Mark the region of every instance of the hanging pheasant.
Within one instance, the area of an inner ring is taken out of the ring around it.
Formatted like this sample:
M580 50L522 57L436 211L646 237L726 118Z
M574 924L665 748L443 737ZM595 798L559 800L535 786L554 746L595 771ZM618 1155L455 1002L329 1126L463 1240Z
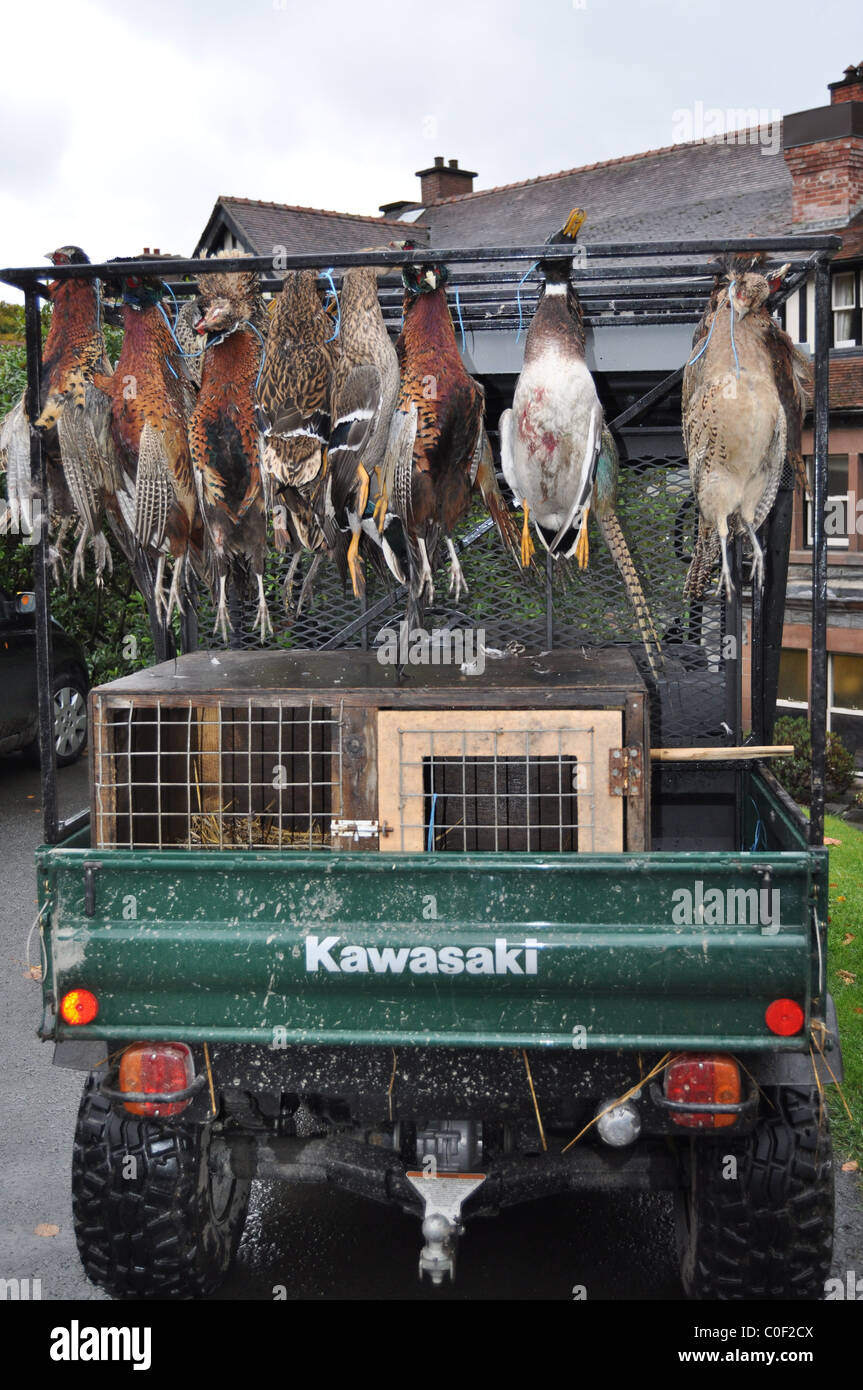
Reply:
M346 270L339 298L341 352L335 370L332 400L332 429L328 444L326 473L315 502L327 540L344 578L349 574L355 596L363 595L365 583L359 545L364 532L379 548L394 577L403 582L404 573L386 535L394 479L391 472L398 452L388 448L391 423L399 393L399 359L385 327L378 300L377 278L382 271L373 266Z
M195 392L163 304L164 286L157 276L119 275L113 284L122 296L124 339L114 376L96 378L96 383L111 401L112 429L125 476L133 483L133 507L124 506L124 519L136 546L155 563L154 602L156 619L167 628L175 607L183 611L186 568L190 555L199 571L202 565L202 532L191 468L188 429ZM166 557L174 559L168 596L164 592Z
M764 558L756 533L773 506L787 455L798 457L809 366L771 316L766 301L780 283L787 267L770 278L751 271L731 271L725 285L715 290L695 337L694 352L684 371L682 399L684 432L692 487L699 511L698 537L684 592L695 599L703 595L713 568L721 560L720 586L730 600L733 593L727 546L729 534L746 533L752 548L751 579L763 584Z
M265 356L257 392L258 422L264 438L263 466L273 518L276 545L281 551L290 547L295 552L284 591L289 596L293 574L304 548L318 552L324 541L313 515L310 498L321 472L323 452L330 431L330 400L334 367L338 354L333 322L320 301L315 270L286 272L282 288L270 311Z
M111 373L105 348L98 283L82 278L51 282L52 318L43 353L41 392L43 407L34 427L42 431L48 484L47 517L58 529L52 558L62 563L62 541L66 531L77 525L79 537L71 573L75 586L83 574L86 543L93 545L98 581L111 562L111 553L102 529L105 506L119 484L109 429L110 409L93 382L96 372ZM25 531L31 531L39 519L34 512L30 473L30 430L24 394L0 425L0 453L6 466L8 503ZM67 245L48 255L54 265L89 264L89 259L79 247Z
M226 588L228 577L241 584L250 568L257 582L258 606L253 630L260 628L262 644L272 632L264 591L267 539L266 502L261 462L262 450L255 406L256 386L262 363L265 319L258 275L252 271L202 274L198 298L201 313L197 325L198 335L208 335L200 388L190 425L191 452L198 497L207 535L209 567L217 587L217 627L226 642L230 624Z
M450 590L457 599L466 586L451 533L467 510L483 447L484 392L465 370L461 359L446 298L447 267L440 265L408 265L403 268L404 324L396 346L401 376L399 395L388 442L388 456L384 466L389 500L405 531L408 571L408 626L418 621L421 602L434 599L433 562L442 536L450 556Z

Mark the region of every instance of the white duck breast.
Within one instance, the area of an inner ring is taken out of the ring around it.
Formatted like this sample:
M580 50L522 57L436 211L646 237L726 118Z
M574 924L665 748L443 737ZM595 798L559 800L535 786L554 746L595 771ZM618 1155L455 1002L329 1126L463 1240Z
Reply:
M512 410L504 412L500 422L502 472L520 503L528 505L543 545L554 554L568 535L572 537L564 553L568 556L574 551L582 513L591 495L596 462L601 444L603 414L592 377L583 359L562 351L554 344L525 364L516 387Z

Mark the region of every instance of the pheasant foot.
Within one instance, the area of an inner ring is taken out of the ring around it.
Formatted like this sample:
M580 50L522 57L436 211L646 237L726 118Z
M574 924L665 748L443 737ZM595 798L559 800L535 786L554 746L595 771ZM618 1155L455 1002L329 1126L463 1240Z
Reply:
M763 551L757 539L753 526L747 522L746 527L753 550L752 563L750 571L750 581L755 582L756 574L759 587L763 587L764 581L764 560Z
M420 582L417 597L422 598L424 592L427 592L428 600L430 604L434 602L434 583L425 542L421 537L417 542L421 560Z
M734 587L731 578L730 570L727 551L727 535L720 536L722 555L722 568L717 593L718 594L724 590L726 597L729 602L732 600L734 593Z
M85 524L82 530L73 556L72 575L72 583L73 589L77 589L79 579L83 579L85 574L85 561L86 545L89 538L89 532Z
M299 617L307 599L311 597L314 591L313 581L322 560L322 554L318 551L314 555L310 566L302 585L296 612Z
M171 619L175 606L179 613L185 614L185 609L182 599L182 584L185 567L186 555L181 555L174 564L167 602L166 617L166 624L170 624Z
M255 620L252 631L256 631L260 624L261 640L262 646L266 641L268 636L273 636L273 627L269 617L263 583L263 577L260 573L256 575L259 597L258 606Z
M451 538L447 537L446 542L450 557L450 579L448 593L452 594L455 587L454 601L458 602L463 587L465 593L469 593L469 587L464 577L454 544Z
M293 554L283 586L282 593L283 604L285 610L289 615L292 611L291 598L295 574L301 559L301 551L297 550Z
M233 626L228 612L226 596L226 575L219 575L219 598L217 608L216 622L213 631L213 635L221 634L223 641L227 644L229 631L233 631Z

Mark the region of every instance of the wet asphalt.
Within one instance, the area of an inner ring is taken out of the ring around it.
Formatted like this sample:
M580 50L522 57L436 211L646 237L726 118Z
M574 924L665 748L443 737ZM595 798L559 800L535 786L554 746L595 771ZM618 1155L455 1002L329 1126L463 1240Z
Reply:
M589 1300L680 1300L683 1296L677 1272L671 1199L666 1196L626 1193L550 1198L469 1224L459 1251L456 1283L438 1292L417 1280L420 1222L402 1213L328 1189L259 1181L254 1186L249 1216L234 1272L211 1301L300 1300L571 1300L580 1286ZM41 838L39 774L13 756L0 759L0 957L3 985L0 1085L0 1279L39 1280L42 1300L102 1300L106 1296L85 1278L77 1257L71 1219L70 1160L82 1074L52 1067L50 1046L34 1036L40 1013L40 989L26 973L25 942L36 911L33 854ZM844 1280L850 1270L863 1277L863 1192L856 1177L837 1170L837 1215L833 1274ZM70 814L86 805L86 760L59 773L61 814Z

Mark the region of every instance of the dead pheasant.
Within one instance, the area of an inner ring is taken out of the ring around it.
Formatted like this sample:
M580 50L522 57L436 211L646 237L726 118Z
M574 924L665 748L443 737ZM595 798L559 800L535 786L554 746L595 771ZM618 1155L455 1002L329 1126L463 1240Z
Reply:
M288 604L294 574L304 549L320 552L324 539L312 512L311 495L321 475L323 453L330 431L330 400L334 367L340 350L334 339L334 324L319 298L316 271L286 272L282 288L270 311L265 356L257 392L258 422L263 435L263 467L273 519L275 542L280 551L291 547L294 555L284 589ZM303 587L304 593L318 560L318 554Z
M769 278L753 272L731 272L725 285L716 290L696 333L695 350L685 370L683 384L683 427L689 461L690 477L699 512L698 537L684 592L695 599L703 594L714 566L721 560L721 586L729 600L733 592L727 549L728 536L745 532L753 549L751 579L763 584L763 554L755 533L772 510L786 457L799 457L808 364L771 317L767 304L768 296L780 285L784 270Z
M62 562L61 542L67 530L76 525L79 538L73 565L73 584L82 576L86 544L93 543L98 579L111 562L111 553L102 529L105 504L118 486L117 467L109 432L110 409L93 382L96 372L111 373L105 348L98 282L79 279L51 283L52 319L43 353L42 384L43 407L35 426L42 431L48 483L47 513L58 529L54 557ZM21 397L0 426L0 453L6 466L8 504L28 532L39 520L34 514L30 474L30 437L25 395ZM90 263L82 249L71 245L60 248L48 256L55 265Z
M113 433L126 478L133 483L133 507L124 501L123 518L135 543L155 564L154 601L157 619L168 626L175 606L182 611L186 564L191 554L200 569L202 534L192 473L188 428L195 393L162 303L164 287L158 278L119 275L116 283L123 300L124 339L115 375L96 378L96 384L110 397ZM174 558L169 594L163 593L166 556Z
M261 441L255 409L256 386L262 362L265 320L258 276L252 270L232 273L218 272L202 275L198 299L201 312L196 332L208 336L203 362L201 386L189 429L196 487L207 536L209 567L217 587L217 629L226 641L230 622L227 608L226 585L229 577L240 581L250 567L257 581L258 607L254 629L260 628L262 643L272 631L263 585L267 547L266 502L261 462Z

